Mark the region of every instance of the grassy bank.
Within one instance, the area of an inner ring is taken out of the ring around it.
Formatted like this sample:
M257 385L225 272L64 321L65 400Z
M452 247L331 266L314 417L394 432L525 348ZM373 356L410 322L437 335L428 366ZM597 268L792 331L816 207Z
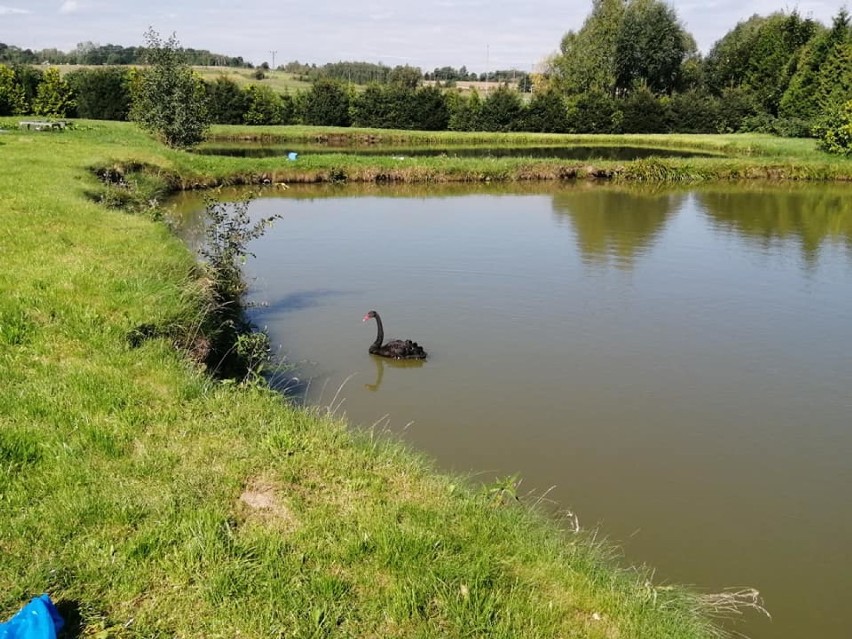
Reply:
M852 161L818 151L815 140L778 138L766 135L631 135L612 136L391 131L374 129L299 127L245 127L219 126L212 130L212 139L222 141L253 141L279 145L330 142L346 145L392 145L396 148L427 148L489 145L511 147L561 145L565 144L646 147L710 153L711 157L651 158L633 161L587 161L506 157L402 156L366 156L340 153L302 154L296 162L289 162L283 157L256 159L178 154L169 156L173 170L172 187L181 189L226 184L273 182L305 183L324 182L448 182L561 180L584 179L618 181L679 182L761 179L785 180L846 181L852 179Z
M58 134L8 132L0 136L0 380L0 620L9 617L29 596L46 591L59 601L82 636L286 637L710 637L719 633L706 616L706 601L684 589L654 586L647 571L623 567L612 551L584 532L566 532L504 491L478 490L457 478L436 473L429 462L383 437L354 433L324 411L297 409L263 387L217 383L161 338L132 349L126 337L138 324L166 322L192 330L200 324L204 300L193 258L160 222L103 207L92 198L104 192L92 169L141 164L149 167L140 186L148 195L165 184L237 179L246 162L224 158L207 158L163 149L128 125L96 123ZM273 162L250 162L249 174L263 174Z
M302 127L213 127L212 139L223 141L247 140L279 145L334 142L338 144L367 145L389 144L397 148L443 148L481 146L523 147L567 144L644 147L711 153L710 157L655 157L632 161L588 161L510 157L486 157L361 155L344 153L303 153L293 163L285 157L249 158L204 155L164 149L135 133L130 123L81 122L77 131L66 131L65 141L82 137L92 143L128 145L127 153L102 159L122 174L133 173L135 183L142 193L157 195L173 191L229 185L276 183L420 183L597 180L620 182L689 182L761 179L823 181L852 181L852 160L819 152L814 140L777 138L765 135L634 135L612 136L391 131L374 129ZM16 120L0 118L0 125L15 126Z

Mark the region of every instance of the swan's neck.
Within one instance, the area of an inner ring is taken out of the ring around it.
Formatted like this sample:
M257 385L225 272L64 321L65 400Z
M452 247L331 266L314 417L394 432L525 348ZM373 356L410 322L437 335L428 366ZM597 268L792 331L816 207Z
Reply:
M377 337L373 345L375 347L379 347L383 344L384 334L383 327L381 317L376 313L375 318L377 326Z

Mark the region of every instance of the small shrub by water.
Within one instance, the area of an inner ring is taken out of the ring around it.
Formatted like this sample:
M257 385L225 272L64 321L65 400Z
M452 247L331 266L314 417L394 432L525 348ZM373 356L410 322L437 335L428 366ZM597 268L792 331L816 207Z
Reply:
M213 324L211 332L213 357L219 359L214 368L220 376L245 378L258 375L269 355L269 339L264 333L256 332L245 316L245 296L247 285L242 274L242 268L248 257L253 255L247 247L250 242L262 236L266 229L281 215L274 215L253 222L248 211L253 197L231 204L223 203L211 197L206 199L205 209L207 222L205 241L199 251L206 268L213 306L209 317Z

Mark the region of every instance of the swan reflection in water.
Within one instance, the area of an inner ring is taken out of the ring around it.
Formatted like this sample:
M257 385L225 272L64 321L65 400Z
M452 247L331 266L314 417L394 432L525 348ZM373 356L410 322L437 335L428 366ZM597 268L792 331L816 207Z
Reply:
M424 360L407 360L391 359L371 354L370 358L373 362L376 368L376 377L374 383L370 384L364 384L364 387L373 392L378 391L381 385L386 367L397 369L403 368L407 369L416 368L421 368L424 364Z

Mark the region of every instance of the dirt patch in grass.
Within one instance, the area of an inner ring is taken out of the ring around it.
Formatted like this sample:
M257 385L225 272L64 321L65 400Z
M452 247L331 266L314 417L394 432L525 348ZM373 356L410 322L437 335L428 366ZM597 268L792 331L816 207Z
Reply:
M281 494L281 489L273 482L260 478L256 478L249 481L239 498L238 502L246 521L273 527L284 532L292 533L299 528L300 522Z

